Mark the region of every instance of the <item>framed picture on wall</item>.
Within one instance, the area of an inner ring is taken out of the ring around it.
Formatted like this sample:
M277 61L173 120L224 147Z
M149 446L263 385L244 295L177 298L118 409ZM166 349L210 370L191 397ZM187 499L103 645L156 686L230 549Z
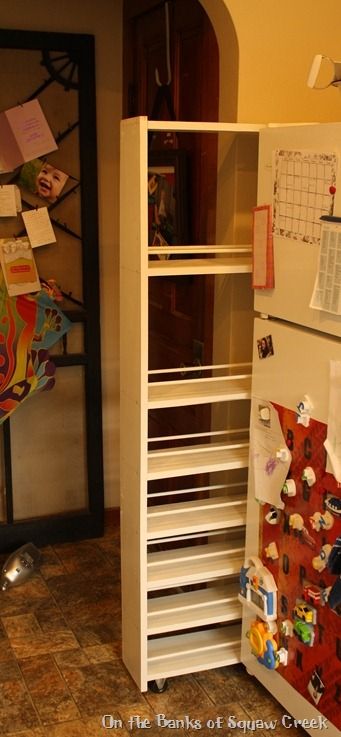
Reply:
M188 241L188 193L187 158L185 150L167 150L153 151L149 153L148 164L148 245L160 248L165 248L177 245L186 245ZM158 254L158 258L166 258L170 255Z
M95 41L94 35L0 29L0 109L12 120L20 119L27 147L13 158L6 138L0 177L0 185L10 185L10 210L1 220L1 239L5 240L2 258L8 282L1 287L2 353L19 377L20 391L14 391L16 383L2 384L0 400L0 467L6 498L0 492L0 552L12 548L26 540L33 540L39 546L103 535L104 510L99 293ZM27 223L35 212L46 208L55 238L51 245L44 233L44 243L34 249L35 271L27 240ZM14 350L13 334L20 348L19 360ZM64 315L69 332L59 329ZM25 298L33 283L35 297ZM48 493L44 493L44 480L48 476ZM45 422L46 417L53 417L53 422ZM53 391L37 391L47 387Z

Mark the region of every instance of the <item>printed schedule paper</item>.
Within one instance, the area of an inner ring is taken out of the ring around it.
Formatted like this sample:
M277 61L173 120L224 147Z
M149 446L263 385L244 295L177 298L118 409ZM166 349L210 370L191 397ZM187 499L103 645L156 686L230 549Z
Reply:
M37 158L57 149L58 147L50 129L38 100L35 99L7 110L0 113L0 173L10 172L20 165L33 159Z
M328 152L324 153L302 150L281 150L274 151L274 180L273 184L274 198L274 235L309 243L319 243L321 228L320 216L329 216L333 214L337 166L338 161L336 154Z
M325 311L337 315L341 314L341 224L333 223L323 223L321 227L321 234L318 267L313 293L310 304L311 308Z
M22 212L22 216L25 226L32 248L41 246L56 242L56 238L52 227L47 207L42 207Z

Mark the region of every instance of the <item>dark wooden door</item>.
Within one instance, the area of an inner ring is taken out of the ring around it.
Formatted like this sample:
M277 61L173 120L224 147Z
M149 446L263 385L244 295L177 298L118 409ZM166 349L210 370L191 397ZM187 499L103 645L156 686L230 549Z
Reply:
M146 115L150 118L168 120L174 117L178 120L218 121L218 91L219 83L217 42L210 22L198 0L170 0L166 3L155 0L124 0L124 90L123 101L124 117ZM150 318L149 335L149 368L154 369L212 363L213 277L188 277L154 278L150 280L149 307ZM187 166L187 243L202 244L215 242L215 228L217 137L213 134L162 134L150 140L151 151L178 148L186 152ZM149 420L149 436L163 436L207 431L210 427L210 411L207 405L151 412ZM162 86L157 84L156 69ZM179 480L175 478L175 487L179 487ZM168 50L170 64L166 65Z

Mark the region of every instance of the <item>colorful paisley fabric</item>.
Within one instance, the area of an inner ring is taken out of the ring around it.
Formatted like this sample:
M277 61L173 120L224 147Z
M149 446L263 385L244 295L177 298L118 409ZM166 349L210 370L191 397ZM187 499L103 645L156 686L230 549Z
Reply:
M0 273L0 425L29 396L35 391L52 388L55 382L54 376L55 366L49 357L48 349L64 335L72 325L44 290L34 294L9 297L1 271Z

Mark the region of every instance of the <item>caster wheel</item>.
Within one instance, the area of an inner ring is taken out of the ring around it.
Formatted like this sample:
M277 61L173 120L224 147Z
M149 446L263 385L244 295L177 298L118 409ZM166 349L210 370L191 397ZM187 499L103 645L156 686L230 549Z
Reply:
M168 686L168 682L167 679L157 679L148 683L150 690L154 693L162 693L167 690Z

